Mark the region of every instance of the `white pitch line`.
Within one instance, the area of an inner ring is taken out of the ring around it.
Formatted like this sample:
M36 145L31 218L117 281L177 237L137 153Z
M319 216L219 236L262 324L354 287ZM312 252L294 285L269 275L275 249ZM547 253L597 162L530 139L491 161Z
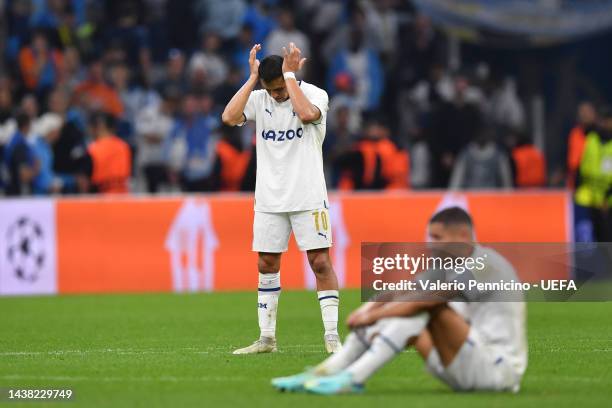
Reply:
M170 350L166 349L126 349L122 348L69 350L28 351L6 351L0 352L0 357L5 356L29 356L52 355L68 355L73 354L77 355L90 354L102 354L133 355L156 354L224 354L229 353L239 346L226 347L216 346L201 349L190 347L174 349ZM323 345L305 344L300 345L293 344L291 345L281 346L280 353L285 349L297 349L297 351L304 353L309 353L318 352L318 350L324 351Z
M533 380L549 382L552 380L556 381L557 380L565 381L570 382L576 382L599 383L612 384L612 380L604 378L598 377L571 376L532 376L527 374L527 378L530 380Z
M152 348L138 349L121 348L70 350L27 351L6 351L0 352L0 357L23 356L62 355L112 354L121 355L143 355L150 354L154 355L169 354L196 354L200 355L209 354L221 355L226 354L230 354L237 346L215 346L203 348L188 347L173 349L156 349ZM279 346L279 353L283 354L289 351L305 354L321 354L324 350L322 344L289 344ZM585 353L608 353L612 352L612 348L598 348L592 349L574 348L570 349L566 348L558 348L542 349L534 348L529 351L533 354L556 353L566 351L579 351ZM415 353L414 349L408 349L404 353Z

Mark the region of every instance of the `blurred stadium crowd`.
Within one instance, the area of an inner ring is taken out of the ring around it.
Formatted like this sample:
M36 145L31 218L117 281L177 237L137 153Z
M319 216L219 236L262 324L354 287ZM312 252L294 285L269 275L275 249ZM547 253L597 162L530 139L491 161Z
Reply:
M331 1L225 0L121 0L0 0L3 54L0 67L0 166L4 170L0 190L4 195L192 191L246 191L254 189L254 127L226 128L220 121L220 111L248 76L248 51L255 42L264 45L263 55L280 52L292 40L308 58L303 78L326 89L331 97L324 148L329 189L517 188L547 186L547 166L542 152L533 144L525 123L527 114L513 79L502 72L490 72L486 64L462 70L450 69L448 39L406 1L394 0ZM578 169L586 129L595 123L594 106L585 103L579 109L579 122L572 135L567 164Z

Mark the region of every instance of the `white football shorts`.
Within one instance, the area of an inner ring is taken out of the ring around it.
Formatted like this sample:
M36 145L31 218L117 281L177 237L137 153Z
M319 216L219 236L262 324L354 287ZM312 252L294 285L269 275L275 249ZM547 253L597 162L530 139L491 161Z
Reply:
M456 391L504 391L519 392L521 377L509 363L503 352L494 346L486 344L478 334L477 330L472 327L465 342L454 359L448 367L443 366L438 352L434 347L426 360L426 369L433 375L438 378Z
M279 253L287 251L290 234L293 232L300 251L332 247L332 228L328 209L323 208L314 210L281 213L255 212L253 230L253 251L260 252Z

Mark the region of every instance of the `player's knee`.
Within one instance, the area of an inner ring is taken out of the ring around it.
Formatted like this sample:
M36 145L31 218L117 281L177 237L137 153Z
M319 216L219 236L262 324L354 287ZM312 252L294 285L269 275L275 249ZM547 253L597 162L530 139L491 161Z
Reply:
M280 268L280 260L278 257L271 255L260 255L258 259L258 269L260 273L277 273Z
M311 268L315 274L324 274L329 273L332 269L331 262L328 256L324 254L317 254L317 255L309 259Z

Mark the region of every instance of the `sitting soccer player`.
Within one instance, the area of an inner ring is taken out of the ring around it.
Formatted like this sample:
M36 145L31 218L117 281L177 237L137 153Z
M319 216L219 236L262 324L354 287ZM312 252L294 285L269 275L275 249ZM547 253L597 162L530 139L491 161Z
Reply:
M412 296L413 301L406 301L407 295L395 295L392 302L371 302L364 304L349 316L347 322L352 331L346 338L343 349L307 372L292 376L273 379L271 384L279 390L304 391L320 394L354 393L362 391L364 384L375 372L394 358L407 346L413 346L425 361L428 371L456 391L474 391L481 390L518 392L527 363L527 346L525 324L526 309L521 294L510 294L497 291L466 290L425 298ZM460 245L469 257L484 259L483 266L477 276L478 281L519 281L510 262L493 250L474 243L472 220L463 209L453 207L441 211L432 217L428 226L428 233L433 246ZM448 282L464 281L477 274L429 270L417 276L421 279L437 279Z

